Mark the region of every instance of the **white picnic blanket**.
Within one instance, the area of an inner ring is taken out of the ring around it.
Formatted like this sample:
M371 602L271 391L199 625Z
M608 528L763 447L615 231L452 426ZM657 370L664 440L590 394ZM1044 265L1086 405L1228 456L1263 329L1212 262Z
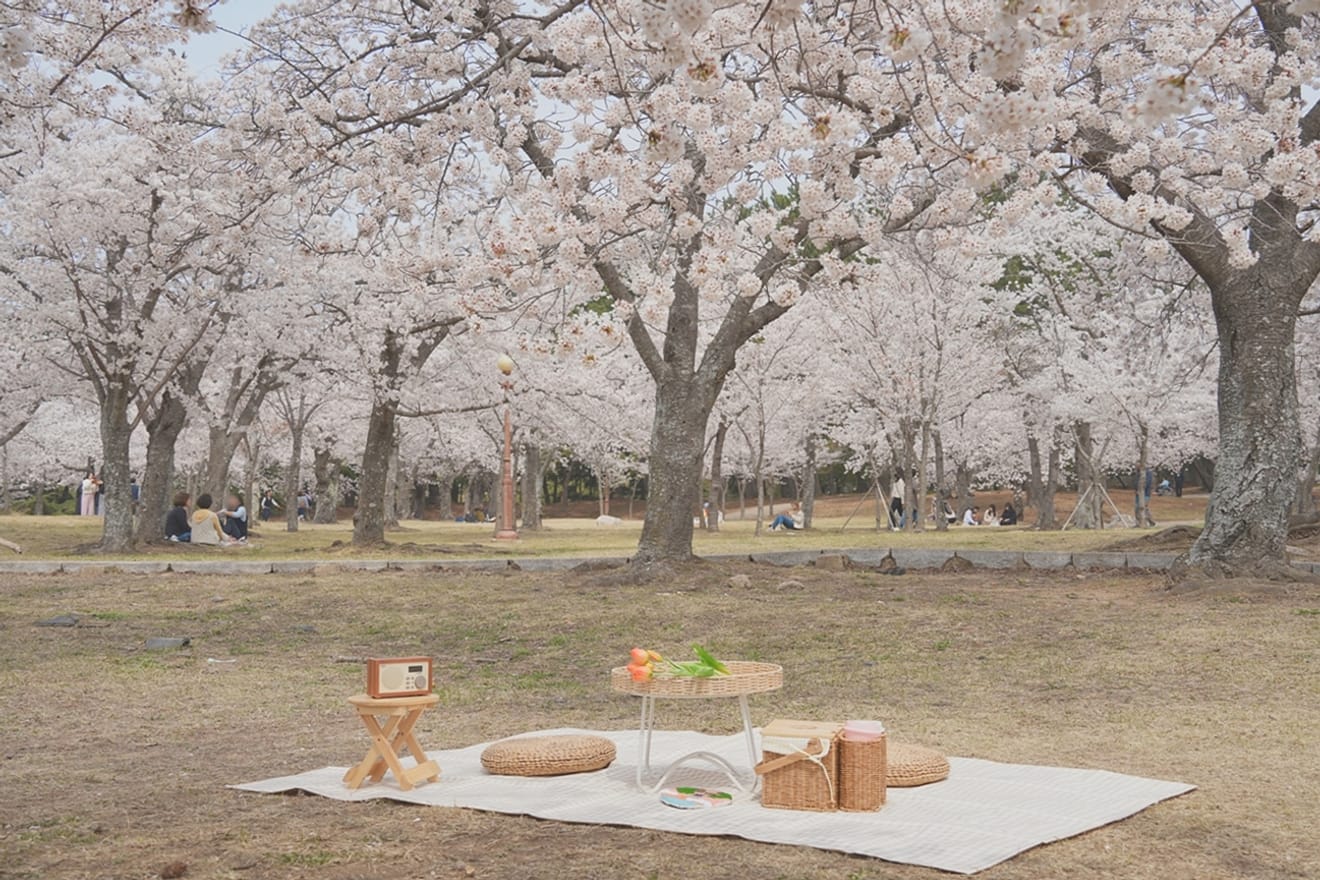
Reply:
M478 757L489 743L430 753L443 769L440 781L402 792L392 779L351 792L341 783L345 767L331 767L232 787L246 791L272 793L298 790L346 802L382 798L423 805L466 808L577 823L631 826L690 834L735 836L755 841L810 846L966 874L976 873L1038 845L1064 839L1132 815L1158 802L1191 791L1194 785L1135 777L1106 771L1005 764L970 758L950 758L951 772L947 781L910 789L890 789L886 806L877 813L815 813L762 808L756 796L737 793L727 782L696 765L673 777L680 784L709 785L736 792L733 805L709 810L682 811L661 804L658 796L637 791L634 782L639 747L636 732L557 730L539 733L590 733L611 738L619 748L615 764L600 772L548 778L494 777L483 770ZM717 753L738 767L747 763L743 734L721 737L686 731L656 731L652 762L662 768L668 759L700 749Z

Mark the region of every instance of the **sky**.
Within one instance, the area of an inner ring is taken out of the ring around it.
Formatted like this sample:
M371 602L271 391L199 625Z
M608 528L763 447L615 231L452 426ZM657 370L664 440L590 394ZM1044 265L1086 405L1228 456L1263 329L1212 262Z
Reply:
M224 31L243 31L258 21L271 10L274 4L269 0L226 0L212 10L212 17L221 30L195 35L181 48L197 72L203 74L213 74L218 72L221 57L242 47L244 41Z

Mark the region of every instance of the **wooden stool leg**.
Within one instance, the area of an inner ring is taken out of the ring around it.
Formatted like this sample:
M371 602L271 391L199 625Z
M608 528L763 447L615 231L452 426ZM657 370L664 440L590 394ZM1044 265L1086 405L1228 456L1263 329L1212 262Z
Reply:
M374 729L379 728L374 716L364 712L359 712L359 716L371 737L372 743L363 759L355 766L347 771L343 780L350 789L358 789L369 776L374 774L378 765L383 769L384 763L379 751Z
M414 759L416 766L408 771L411 777L432 782L438 781L440 774L439 766L435 761L428 759L425 751L416 738L413 732L413 728L421 714L420 710L414 713L401 725L398 738L404 742L409 753Z
M372 717L368 729L372 737L377 757L368 774L368 780L373 783L381 782L387 769L394 771L397 777L400 765L396 753L395 732L403 718L399 715L391 715L383 727Z

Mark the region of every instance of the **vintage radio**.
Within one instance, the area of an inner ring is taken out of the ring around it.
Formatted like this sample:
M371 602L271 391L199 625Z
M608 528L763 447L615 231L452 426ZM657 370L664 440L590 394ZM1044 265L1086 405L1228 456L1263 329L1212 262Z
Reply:
M423 695L430 693L432 686L432 659L428 657L408 657L404 658L372 658L367 660L367 694L374 699Z

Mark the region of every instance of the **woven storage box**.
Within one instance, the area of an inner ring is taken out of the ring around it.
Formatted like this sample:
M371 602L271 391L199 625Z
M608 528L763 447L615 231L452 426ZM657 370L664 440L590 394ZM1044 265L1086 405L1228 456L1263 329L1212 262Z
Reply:
M886 780L887 787L914 787L944 780L948 777L950 770L949 762L943 754L932 748L901 743L889 743L887 747Z
M483 768L490 774L512 776L556 776L600 770L612 763L616 755L616 747L612 741L602 737L587 735L550 735L507 739L492 744L482 752L481 761Z
M838 808L839 753L836 743L843 724L779 719L772 722L762 730L763 746L763 761L755 770L762 778L761 802L763 806L772 808L817 811L832 811ZM771 742L777 747L782 746L789 749L787 753L769 747Z
M886 801L886 737L882 734L878 739L867 742L849 740L845 735L838 740L839 763L839 809L846 811L874 811L880 809Z

